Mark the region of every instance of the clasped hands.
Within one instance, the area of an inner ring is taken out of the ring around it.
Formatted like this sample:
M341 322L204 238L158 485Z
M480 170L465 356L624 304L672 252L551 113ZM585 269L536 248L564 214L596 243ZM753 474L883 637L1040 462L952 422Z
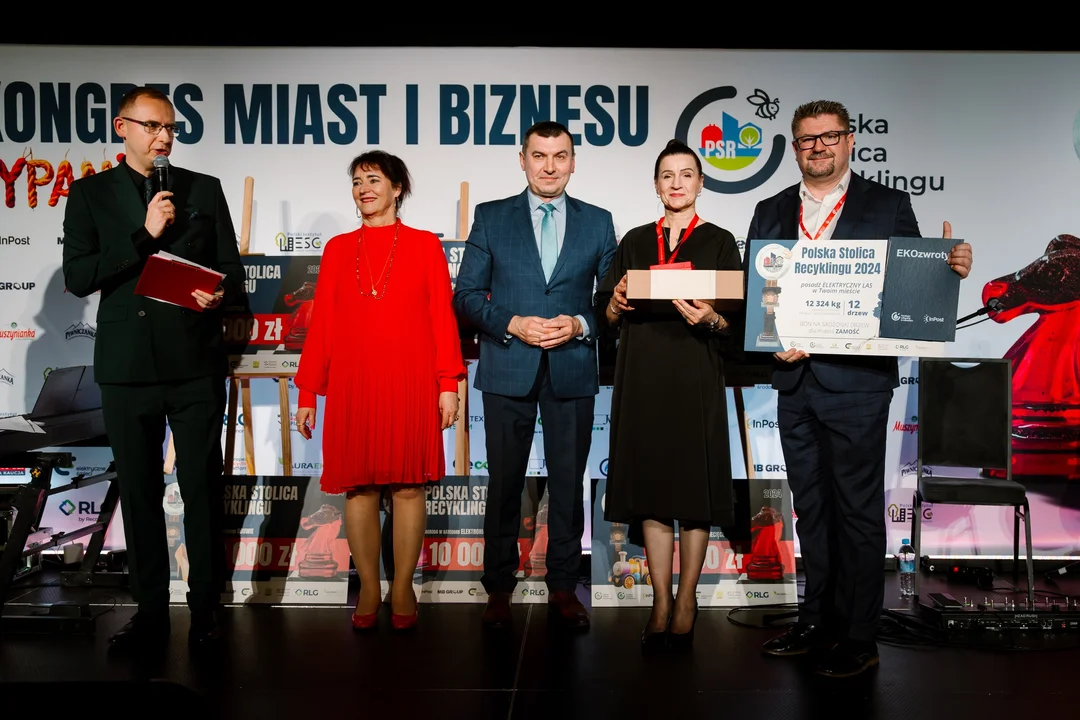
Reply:
M459 400L458 393L453 391L444 391L439 394L438 403L440 422L440 430L446 430L459 420ZM296 411L295 419L297 430L304 439L311 439L316 419L316 409L311 407L301 407Z
M544 349L550 349L563 344L573 338L582 334L582 327L580 322L577 318L566 315L559 315L554 318L546 319L534 316L514 316L511 320L507 330L512 335L526 344Z
M973 260L971 244L966 243L958 243L952 247L946 261L955 272L963 279L969 275ZM799 349L790 349L785 351L774 353L774 358L782 362L793 363L809 357L808 353ZM943 225L942 237L948 239L952 238L951 222L945 221Z
M690 325L706 324L711 325L716 323L716 329L721 330L727 326L726 320L714 310L709 303L699 300L688 301L676 299L672 301L678 311ZM626 296L627 288L627 277L625 273L613 290L613 296L608 307L614 315L620 315L634 309L629 303Z

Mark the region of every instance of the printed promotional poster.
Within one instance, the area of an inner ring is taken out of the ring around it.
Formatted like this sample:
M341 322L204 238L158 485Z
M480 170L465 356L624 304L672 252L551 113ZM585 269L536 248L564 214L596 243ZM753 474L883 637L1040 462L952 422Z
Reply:
M245 287L247 300L247 307L226 307L223 320L225 342L230 356L230 367L234 373L244 375L284 375L295 374L305 338L310 324L321 255L288 255L272 257L244 255L241 259L246 273ZM342 328L340 332L349 332L350 328Z
M485 548L483 530L489 478L486 474L465 476L445 476L440 482L427 485L427 525L421 554L413 579L422 603L485 603L487 596L482 584ZM518 583L511 601L525 603L546 602L546 573L548 497L544 489L545 478L528 477L523 494L518 536L519 567L517 571ZM392 556L384 546L382 576L383 594L389 589L385 564ZM383 542L388 542L393 536L385 524L393 522L392 510L384 513ZM384 511L391 507L390 502L384 502Z
M698 589L698 605L703 606L741 606L797 603L797 594L793 524L794 518L786 480L776 479L735 480L736 503L734 528L712 528ZM628 524L607 521L604 517L604 501L608 480L601 480L597 487L597 502L594 508L592 551L592 607L652 606L653 592L648 560L643 547L630 543L631 530ZM674 563L673 592L677 590L679 579L679 543L676 531Z
M347 604L350 555L344 532L344 496L322 494L316 477L228 476L225 480L225 545L228 579L222 601L229 603L309 604ZM186 602L188 565L183 521L184 507L178 483L172 478L165 488L164 507L171 573L170 602Z

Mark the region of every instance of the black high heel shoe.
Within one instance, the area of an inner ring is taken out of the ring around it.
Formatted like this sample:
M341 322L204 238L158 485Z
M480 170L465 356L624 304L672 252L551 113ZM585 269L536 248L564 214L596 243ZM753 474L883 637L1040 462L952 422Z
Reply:
M660 651L667 647L671 617L670 613L664 630L650 632L647 625L641 636L641 647L643 652L647 653Z
M668 644L671 649L676 650L685 650L690 648L693 643L693 639L699 612L699 608L695 604L695 610L690 630L685 633L677 633L668 631Z

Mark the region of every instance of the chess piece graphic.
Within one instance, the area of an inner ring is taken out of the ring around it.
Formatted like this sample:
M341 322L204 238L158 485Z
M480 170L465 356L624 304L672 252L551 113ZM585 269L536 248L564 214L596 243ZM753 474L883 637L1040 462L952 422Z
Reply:
M1034 313L1040 315L1003 356L1012 360L1012 408L1013 474L1019 476L1051 476L1080 480L1080 467L1075 463L1080 451L1080 238L1063 233L1050 241L1044 254L1022 269L987 282L982 291L983 306L995 298L999 304L987 314L994 322L1005 323L1023 314ZM999 471L987 471L992 476L1004 475Z
M330 505L324 504L319 510L301 519L300 525L303 530L312 532L307 539L303 558L299 561L298 573L300 578L334 578L340 568L334 558L334 548L340 534L343 519L341 511Z
M301 351L311 319L316 283L306 280L301 287L294 291L285 295L283 299L286 306L296 308L290 317L288 323L288 327L284 340L285 349L291 351Z
M781 289L776 284L776 280L768 280L762 290L762 307L766 308L763 322L763 331L759 334L757 339L758 345L771 345L779 347L781 345L776 332L776 309L779 304L779 296Z
M754 581L781 581L784 576L784 567L780 554L779 542L783 532L783 518L777 509L770 507L762 507L758 514L751 519L751 559L746 568L747 579Z

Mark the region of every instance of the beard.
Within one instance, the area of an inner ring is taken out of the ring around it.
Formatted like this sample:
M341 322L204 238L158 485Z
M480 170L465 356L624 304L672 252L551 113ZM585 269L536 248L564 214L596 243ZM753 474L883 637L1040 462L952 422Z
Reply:
M826 154L823 153L816 156L811 155L808 159L804 172L807 175L814 178L827 177L834 173L836 168L835 159L834 155L830 153ZM812 161L826 159L827 157L830 161L826 163L816 163Z

